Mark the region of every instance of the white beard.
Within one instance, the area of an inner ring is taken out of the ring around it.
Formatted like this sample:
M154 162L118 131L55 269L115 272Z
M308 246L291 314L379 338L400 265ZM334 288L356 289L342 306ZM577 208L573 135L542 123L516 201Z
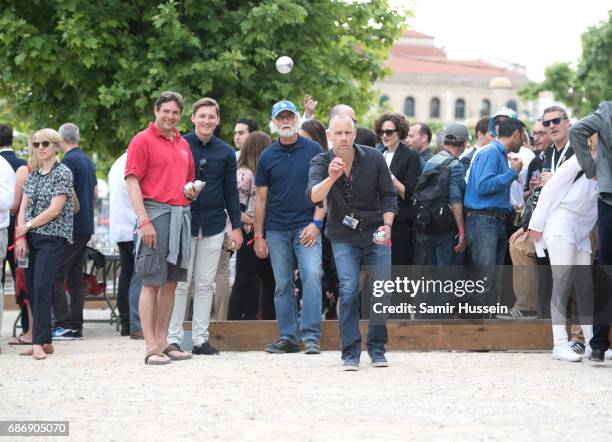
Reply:
M289 138L298 133L297 126L290 129L278 129L277 131L280 137L287 138Z

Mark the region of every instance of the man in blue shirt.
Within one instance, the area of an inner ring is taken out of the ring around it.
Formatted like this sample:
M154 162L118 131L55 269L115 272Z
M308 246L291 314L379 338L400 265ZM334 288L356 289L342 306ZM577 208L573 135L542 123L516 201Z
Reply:
M480 151L471 164L471 172L468 179L464 202L466 213L466 237L472 264L476 266L487 266L487 270L492 271L493 267L503 265L507 246L507 221L512 212L510 200L510 188L522 167L522 161L518 158L508 158L508 152L517 153L522 145L524 125L519 119L508 118L499 122L498 137ZM500 275L496 270L488 279L488 283L494 290L477 301L481 302L488 297L488 301L496 301L490 293L499 293ZM509 159L511 167L507 166Z
M193 279L194 285L194 295L192 329L193 355L211 355L218 354L218 350L210 345L208 329L213 298L214 282L224 238L226 223L226 209L232 226L229 242L233 250L239 250L243 240L241 230L239 201L236 180L236 157L233 149L213 134L220 122L220 108L214 99L205 97L197 101L192 107L191 120L195 127L193 131L183 137L190 145L194 161L196 179L206 183L199 196L191 205L191 219L192 233L191 250L187 281L178 283L175 296L175 302L168 333L168 342L179 350L183 337L183 326L189 289Z
M95 166L92 161L79 147L80 139L79 128L71 123L64 123L58 131L62 139L62 147L64 154L63 163L72 171L74 190L81 209L73 216L73 242L67 244L62 264L56 275L53 302L53 308L55 320L55 328L53 332L53 340L67 340L82 339L83 315L85 289L83 279L83 267L86 247L94 231L94 210L97 182ZM69 306L64 288L66 281L71 291Z
M255 251L259 258L270 257L276 282L275 299L276 314L279 326L279 338L276 343L267 345L265 350L269 353L291 353L299 351L298 342L303 341L306 354L320 354L320 324L322 308L321 276L321 239L319 234L325 209L315 207L306 197L310 160L323 151L319 144L298 135L299 125L299 115L294 104L288 101L280 101L272 107L272 121L280 137L261 154L255 177L256 191L254 214L254 229ZM294 254L295 254L303 287L301 316L301 326L298 327L298 312L295 295L294 270Z

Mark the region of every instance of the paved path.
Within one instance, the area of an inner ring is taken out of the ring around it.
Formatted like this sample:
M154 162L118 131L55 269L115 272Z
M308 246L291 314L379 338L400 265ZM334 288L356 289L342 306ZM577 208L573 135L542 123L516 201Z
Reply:
M350 373L340 371L339 352L326 352L318 356L226 352L214 357L203 356L161 367L144 367L142 342L119 337L113 328L104 324L87 325L85 341L56 343L56 353L43 362L17 356L17 348L5 345L15 312L5 312L0 357L0 419L69 420L72 440L102 441L247 440L320 441L369 440L612 440L612 362L599 366L585 362L572 364L553 361L548 353L524 353L396 352L388 354L392 367L385 369L371 368L366 354L362 358L362 370ZM87 316L103 314L87 311Z

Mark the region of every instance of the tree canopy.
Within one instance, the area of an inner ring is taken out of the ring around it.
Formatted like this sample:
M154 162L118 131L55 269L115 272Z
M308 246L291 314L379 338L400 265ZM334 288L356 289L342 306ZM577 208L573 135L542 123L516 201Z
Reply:
M608 11L608 18L596 26L590 28L582 34L582 53L575 69L568 63L554 63L546 68L544 81L540 83L528 83L519 93L524 99L535 99L541 91L551 91L557 100L561 101L571 108L575 115L582 116L596 109L599 103L612 97L612 39L612 11Z
M307 92L318 100L321 112L340 102L351 104L358 113L365 111L372 101L371 85L386 73L383 64L388 50L403 29L406 13L389 8L388 1L348 2L337 0L266 0L262 1L216 0L149 1L145 0L107 0L103 2L82 0L32 1L2 0L0 14L0 95L5 99L12 119L27 128L56 127L69 120L80 126L85 146L114 155L124 149L132 136L151 120L154 100L162 90L175 90L183 95L187 106L179 129L190 129L190 104L205 95L219 100L226 139L230 134L236 117L254 117L261 125L269 121L271 105L279 99L292 99L298 104ZM289 75L280 75L275 68L275 59L281 55L290 55L296 65Z

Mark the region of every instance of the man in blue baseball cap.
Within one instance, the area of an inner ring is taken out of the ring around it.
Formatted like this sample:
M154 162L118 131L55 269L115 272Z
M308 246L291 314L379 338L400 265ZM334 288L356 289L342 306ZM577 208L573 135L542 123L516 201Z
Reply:
M319 234L325 212L324 208L316 208L306 196L311 159L323 151L318 143L298 135L299 125L299 114L294 103L284 100L273 105L271 117L279 139L262 152L257 167L255 180L256 190L254 214L254 247L256 255L260 258L270 257L276 283L275 306L279 329L279 338L276 343L267 345L265 351L269 353L293 353L299 351L298 342L303 340L305 354L320 354L320 324L322 307L321 286L321 238ZM294 268L294 253L297 260L297 264L302 282L302 308L299 316L295 295ZM302 320L298 325L298 315Z
M497 110L497 111L489 121L489 125L488 130L493 137L497 137L497 129L500 122L504 120L509 118L518 119L518 113L514 110L507 107L503 107Z

